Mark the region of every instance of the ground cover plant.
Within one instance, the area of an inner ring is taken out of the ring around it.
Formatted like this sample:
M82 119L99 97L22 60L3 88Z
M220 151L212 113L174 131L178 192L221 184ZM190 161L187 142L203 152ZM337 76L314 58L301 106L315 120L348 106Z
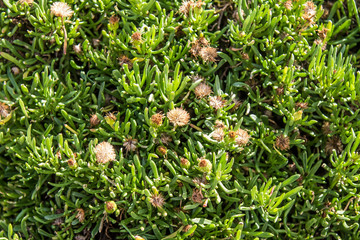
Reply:
M359 0L321 1L291 0L213 0L198 1L138 0L70 0L61 2L42 0L1 0L0 8L0 239L321 239L360 239L359 219L360 203L360 156L358 152L360 141L360 74L358 70L360 55L360 37Z

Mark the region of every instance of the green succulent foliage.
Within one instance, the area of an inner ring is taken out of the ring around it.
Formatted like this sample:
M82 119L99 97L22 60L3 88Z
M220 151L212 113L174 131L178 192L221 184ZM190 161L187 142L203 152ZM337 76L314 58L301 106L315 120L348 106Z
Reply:
M0 4L0 212L0 239L164 239L359 239L359 187L360 102L359 42L360 37L359 2L354 0L325 2L256 0L252 1L146 1L72 0L66 1L74 13L62 19L51 12L52 0L26 1L3 0ZM98 159L98 144L104 141L114 146L116 154L115 161L103 163ZM182 116L183 125L176 126L170 112L180 108L187 111L190 117ZM116 203L116 207L106 212L106 202ZM154 124L152 118L157 113L160 117L159 124ZM207 166L201 166L201 159L206 159Z

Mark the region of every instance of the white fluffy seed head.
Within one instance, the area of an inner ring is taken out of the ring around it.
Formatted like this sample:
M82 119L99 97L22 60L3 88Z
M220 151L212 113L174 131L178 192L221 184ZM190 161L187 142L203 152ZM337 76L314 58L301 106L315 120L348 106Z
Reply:
M99 163L106 163L110 161L114 161L116 159L116 155L114 147L109 143L107 142L100 142L95 148L96 158Z

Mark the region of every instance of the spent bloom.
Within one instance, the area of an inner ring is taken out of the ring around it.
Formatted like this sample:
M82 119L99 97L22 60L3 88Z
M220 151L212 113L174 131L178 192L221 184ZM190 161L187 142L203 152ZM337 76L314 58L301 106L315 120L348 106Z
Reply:
M206 172L210 172L212 169L212 163L208 160L203 157L198 159L199 163L198 162L198 167L200 171L206 173Z
M80 209L77 209L77 212L76 217L79 221L80 222L82 223L85 219L85 213L83 209L82 208L78 208Z
M208 84L204 83L200 83L194 90L194 92L197 98L201 98L200 99L205 97L211 94L212 93L212 89L211 88Z
M74 12L73 12L68 4L64 2L54 2L51 7L51 13L58 17L64 18L66 17L70 17L72 16Z
M217 128L211 133L211 137L215 140L219 142L223 140L224 138L225 133L224 132L222 128Z
M216 48L210 47L205 47L201 49L199 53L200 57L206 62L215 62L216 60L217 55L217 51Z
M286 151L290 149L290 141L289 137L285 136L282 133L281 135L277 136L275 144L277 148L278 148L283 151Z
M106 163L110 161L114 161L116 157L116 155L114 147L108 142L100 142L95 148L95 150L97 162L102 163Z
M107 203L106 201L104 208L105 206L105 211L110 214L116 211L117 207L116 203L113 201L108 201Z
M161 126L163 121L164 115L160 113L155 113L157 114L152 115L150 119L150 121L153 125L157 126Z
M235 138L236 143L240 146L245 146L248 142L250 138L250 136L247 131L246 131L242 129L238 129L236 132L236 140Z
M221 96L213 96L215 97L210 96L209 99L209 105L216 110L217 110L225 106L225 104L226 100L223 100Z
M152 196L151 194L150 200L150 204L151 202L152 206L156 207L160 207L160 208L164 205L165 201L164 197L160 194L153 194Z
M131 137L127 138L126 138L123 145L128 153L128 151L135 151L137 147L138 140L136 139L134 139Z
M175 108L171 110L167 113L167 116L170 122L175 126L183 126L189 123L190 117L189 113L185 110L181 108Z
M9 115L8 108L9 110L9 106L4 103L0 102L0 118L5 118Z

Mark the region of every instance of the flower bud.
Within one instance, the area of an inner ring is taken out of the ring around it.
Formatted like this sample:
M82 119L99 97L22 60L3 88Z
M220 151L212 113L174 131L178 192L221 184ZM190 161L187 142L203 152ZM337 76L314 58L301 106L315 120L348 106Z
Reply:
M167 153L167 148L164 146L158 146L156 150L157 154L159 154L161 156L165 156Z
M186 168L186 169L190 167L191 164L190 164L189 160L185 158L181 158L180 163L182 168Z
M117 206L115 202L113 201L109 201L105 203L105 211L110 214L115 212L117 208Z
M200 158L199 161L198 167L200 171L205 172L203 173L210 172L212 169L212 163L208 160L204 158Z

